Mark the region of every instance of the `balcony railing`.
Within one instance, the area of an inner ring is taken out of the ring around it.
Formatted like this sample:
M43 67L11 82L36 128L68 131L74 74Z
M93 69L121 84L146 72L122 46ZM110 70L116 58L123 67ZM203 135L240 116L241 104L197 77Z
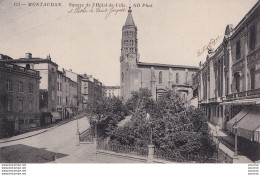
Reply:
M260 94L260 88L258 89L256 89L247 91L247 96L250 96Z
M233 94L226 95L226 99L234 99L248 97L258 95L260 95L260 87L259 89L255 89L247 91L235 93Z
M240 92L235 94L235 97L243 97L247 96L247 92L245 90L244 92Z
M226 99L230 99L234 98L234 94L228 94L230 95L226 95Z

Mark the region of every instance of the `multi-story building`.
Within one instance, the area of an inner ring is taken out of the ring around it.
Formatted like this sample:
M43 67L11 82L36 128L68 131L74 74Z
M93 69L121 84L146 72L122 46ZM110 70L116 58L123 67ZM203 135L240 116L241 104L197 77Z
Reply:
M106 97L110 97L108 98L115 97L120 97L120 86L108 86L104 87L106 88Z
M91 76L93 75L89 75L85 74L83 75L82 76L82 93L84 106L85 110L87 106L87 103L91 103L99 99L104 96L104 88L105 86L100 82L96 79Z
M58 71L58 77L57 84L58 88L57 97L57 111L59 112L63 119L69 118L78 113L78 83L72 80L68 77L67 76L67 71L66 71L63 69L62 71Z
M197 73L193 75L192 80L192 91L193 95L192 96L189 100L188 103L193 106L196 107L198 107L198 94L199 96L198 92L199 86L198 87L199 83L199 74L197 71Z
M58 70L57 73L57 101L56 99L57 103L56 107L57 109L57 111L60 115L62 120L63 119L65 118L64 109L65 105L64 107L65 104L63 102L63 82L64 76L63 72Z
M200 64L198 90L199 104L202 109L204 109L210 121L233 134L238 133L238 148L240 151L245 153L253 159L259 159L260 151L260 78L260 2L258 1L254 6L239 23L234 29L232 25L227 25L223 41L216 50L210 49L205 64ZM237 125L237 130L233 128Z
M82 75L78 75L77 82L77 89L78 87L77 92L77 99L78 111L80 112L84 111L83 97L82 90L83 85L82 84L82 79L83 79Z
M66 76L66 72L64 71L62 71L62 116L64 119L69 118L73 116L73 112L71 108L70 107L70 83L71 79L67 77Z
M61 119L61 117L57 111L57 88L58 90L57 83L57 73L58 65L52 61L50 55L48 55L46 59L41 58L37 57L32 57L32 53L26 53L25 57L24 58L14 59L1 59L0 62L10 63L18 65L26 68L27 69L32 69L40 72L40 77L42 77L39 85L40 93L39 91L40 101L41 123L42 124L48 124L57 119Z
M70 109L72 109L74 115L78 113L78 102L77 104L78 97L77 99L78 95L77 97L78 91L78 86L77 82L74 81L70 79L68 79L69 81L69 105Z
M71 79L70 80L77 83L77 107L74 112L82 111L84 107L83 104L82 86L82 78L84 78L80 75L72 71L72 69L66 70L64 68L64 71L67 77Z
M23 130L38 126L40 123L39 98L39 87L40 77L39 72L31 69L3 62L0 62L0 137L5 137L21 130ZM1 55L1 58L7 56Z
M175 89L181 94L183 98L189 100L192 96L192 75L198 71L198 67L190 66L173 65L165 64L139 62L138 44L137 33L137 28L133 20L131 6L128 11L128 15L125 24L122 29L121 53L120 60L121 70L120 68L121 81L120 79L121 87L121 95L124 101L131 97L132 92L137 91L141 88L146 88L150 90L154 99L156 99L162 95L162 93L165 93L166 89Z

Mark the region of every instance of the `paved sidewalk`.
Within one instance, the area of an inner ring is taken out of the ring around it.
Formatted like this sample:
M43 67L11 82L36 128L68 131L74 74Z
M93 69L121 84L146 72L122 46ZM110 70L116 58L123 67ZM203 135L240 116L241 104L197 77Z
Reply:
M3 143L4 143L20 140L35 136L43 133L48 131L49 130L53 129L67 123L77 119L78 118L80 118L85 115L83 113L78 115L70 119L61 121L61 122L47 126L43 129L40 129L33 131L28 132L14 136L7 138L0 139L0 144Z
M45 132L48 131L48 130L53 128L54 127L46 129L42 129L34 131L33 131L26 133L11 137L12 138L8 138L0 139L0 143L3 143L15 141L31 137ZM57 127L56 125L55 127Z
M212 124L208 122L209 128L211 129L211 133L216 137L218 134L219 140L219 149L220 149L230 156L230 157L234 157L234 138L221 130L222 129L219 129L215 126ZM253 161L252 161L245 156L238 153L238 157L237 155L233 162L234 163L253 163ZM215 141L217 141L216 139Z

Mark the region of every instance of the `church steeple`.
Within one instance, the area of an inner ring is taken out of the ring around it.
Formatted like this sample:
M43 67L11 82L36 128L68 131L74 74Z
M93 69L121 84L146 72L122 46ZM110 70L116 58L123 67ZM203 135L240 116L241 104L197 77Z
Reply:
M135 26L134 21L132 16L132 12L131 7L129 7L128 14L126 21L125 26L129 25L132 26L130 25Z
M139 60L136 60L137 59L138 51L138 46L137 31L137 27L136 27L133 19L131 7L129 7L128 14L125 24L122 29L122 34L121 51L121 61L126 58L127 59L129 55L134 55L136 56L136 59L134 60L132 60L136 62Z

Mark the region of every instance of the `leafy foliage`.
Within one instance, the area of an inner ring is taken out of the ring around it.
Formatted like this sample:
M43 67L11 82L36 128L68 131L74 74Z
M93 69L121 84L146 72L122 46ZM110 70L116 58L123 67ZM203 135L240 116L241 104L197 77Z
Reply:
M92 133L94 135L95 131L96 123L97 125L97 132L98 136L104 138L110 135L113 131L119 121L123 120L125 116L126 112L125 108L122 101L118 98L114 97L115 98L102 98L89 105L89 106L88 110L92 117L90 117L90 121Z
M126 103L127 109L131 110L132 117L131 121L124 126L116 129L115 130L110 137L112 142L118 143L124 145L129 145L141 147L146 147L150 143L151 127L152 129L152 141L155 146L168 153L179 155L184 158L188 155L211 157L216 150L216 148L209 133L209 130L205 115L200 109L196 109L192 107L187 106L178 93L172 90L168 91L164 96L155 102L151 99L151 95L147 89L140 89L140 91L133 94L132 98ZM150 113L150 121L147 120L147 113Z

